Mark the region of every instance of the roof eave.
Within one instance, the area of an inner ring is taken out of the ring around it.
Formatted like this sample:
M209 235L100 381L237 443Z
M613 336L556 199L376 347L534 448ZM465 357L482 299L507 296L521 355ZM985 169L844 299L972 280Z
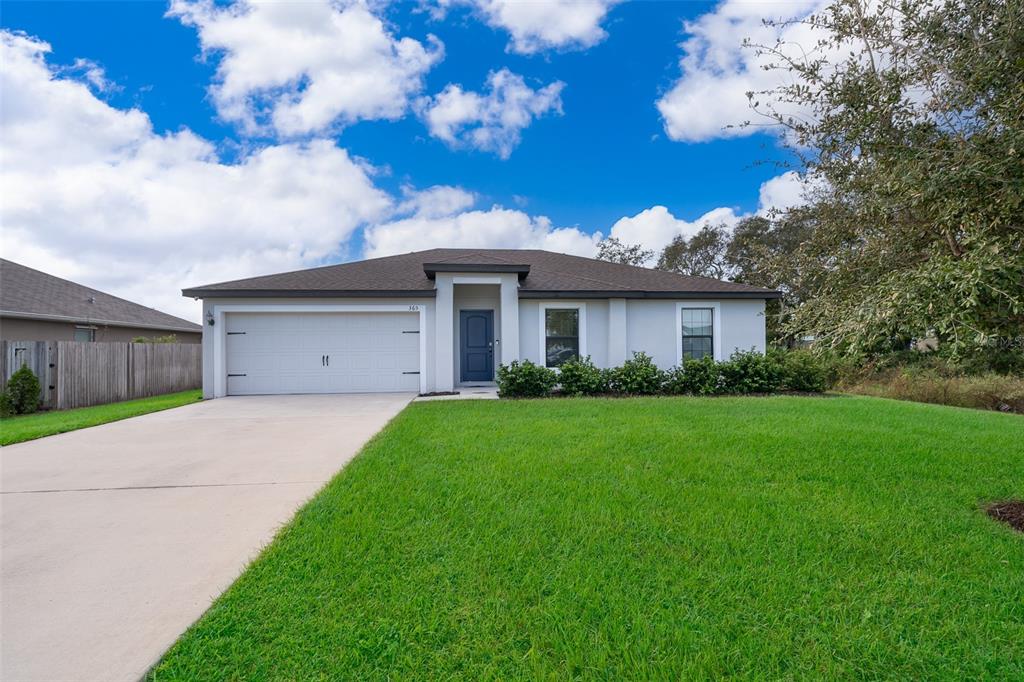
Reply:
M647 299L737 299L760 300L781 298L781 292L772 290L764 291L667 291L619 290L553 290L519 289L519 298L533 299L612 298Z
M100 325L114 327L149 329L160 331L169 331L191 333L202 333L202 327L198 324L194 327L188 327L169 325L162 325L131 321L110 320L93 317L85 317L67 316L19 311L0 310L0 317L8 318L56 322L67 322L71 323Z
M210 298L368 298L376 297L385 298L433 298L437 295L434 289L427 290L420 289L412 290L348 290L308 289L297 290L287 289L208 289L197 288L182 290L182 295L186 297L203 299Z

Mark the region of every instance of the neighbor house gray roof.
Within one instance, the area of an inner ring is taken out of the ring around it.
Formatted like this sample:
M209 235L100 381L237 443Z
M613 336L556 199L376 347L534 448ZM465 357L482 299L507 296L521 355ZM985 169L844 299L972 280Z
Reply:
M22 265L0 258L0 317L8 317L99 324L110 326L132 327L177 332L202 332L202 326L188 321Z
M200 286L183 290L183 295L202 298L271 296L292 297L355 296L434 296L434 273L461 270L469 272L515 272L521 277L519 295L523 298L554 298L561 297L594 298L620 297L631 298L777 298L778 291L702 277L695 277L540 250L486 249L433 249L418 252Z

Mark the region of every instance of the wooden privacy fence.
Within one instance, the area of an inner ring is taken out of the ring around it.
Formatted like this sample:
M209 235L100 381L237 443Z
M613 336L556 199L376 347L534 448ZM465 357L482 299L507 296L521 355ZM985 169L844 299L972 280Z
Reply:
M40 378L42 407L53 409L65 409L127 400L198 388L202 381L202 350L199 344L170 344L58 341L1 341L0 346L0 374L5 388L10 375L25 363Z

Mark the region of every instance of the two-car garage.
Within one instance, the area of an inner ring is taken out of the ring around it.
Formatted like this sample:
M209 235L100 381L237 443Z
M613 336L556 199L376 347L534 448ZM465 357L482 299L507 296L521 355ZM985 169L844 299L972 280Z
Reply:
M225 332L224 353L226 368L226 394L231 395L390 392L418 392L420 388L420 314L416 312L231 312L224 315Z

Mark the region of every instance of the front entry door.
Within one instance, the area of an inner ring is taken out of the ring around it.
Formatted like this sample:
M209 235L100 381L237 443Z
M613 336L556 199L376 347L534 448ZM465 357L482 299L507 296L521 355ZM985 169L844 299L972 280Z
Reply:
M462 310L460 314L460 331L461 381L492 381L494 377L493 310Z

